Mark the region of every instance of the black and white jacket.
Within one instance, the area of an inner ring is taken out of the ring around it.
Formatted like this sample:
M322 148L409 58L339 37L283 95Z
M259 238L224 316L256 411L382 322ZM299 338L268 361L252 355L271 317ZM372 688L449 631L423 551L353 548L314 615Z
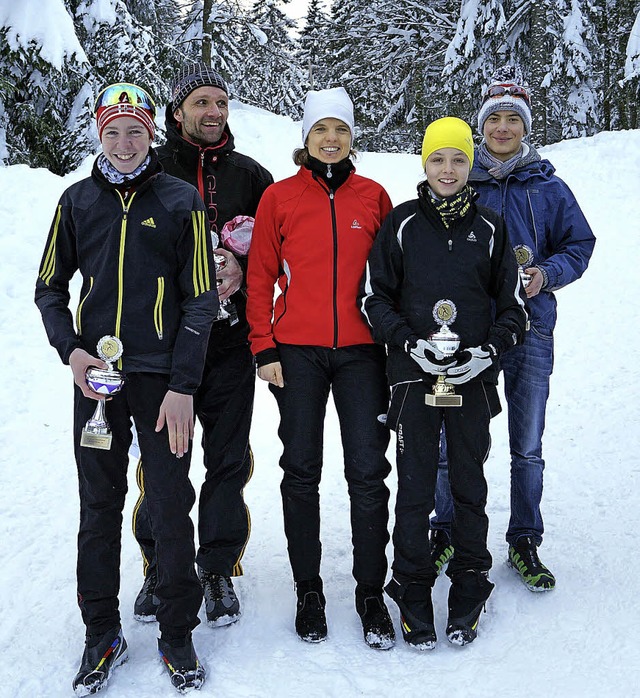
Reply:
M377 236L369 256L359 298L360 308L372 329L374 339L388 347L388 372L390 383L415 380L436 380L423 372L404 350L407 340L426 339L440 328L433 314L437 302L446 299L456 304L457 316L449 328L461 336L460 350L491 343L500 353L522 341L527 321L523 291L514 254L502 218L491 210L473 203L467 213L447 229L428 196L421 194L418 198L399 205L387 216ZM498 370L487 370L477 378L496 383Z

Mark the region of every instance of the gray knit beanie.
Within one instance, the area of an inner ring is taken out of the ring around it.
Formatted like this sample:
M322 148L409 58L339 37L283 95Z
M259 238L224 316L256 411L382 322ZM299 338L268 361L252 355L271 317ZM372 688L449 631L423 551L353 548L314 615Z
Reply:
M222 76L217 72L202 62L185 65L175 77L171 86L172 102L172 109L177 109L189 94L200 87L209 86L216 87L224 91L228 96L228 90L227 85Z

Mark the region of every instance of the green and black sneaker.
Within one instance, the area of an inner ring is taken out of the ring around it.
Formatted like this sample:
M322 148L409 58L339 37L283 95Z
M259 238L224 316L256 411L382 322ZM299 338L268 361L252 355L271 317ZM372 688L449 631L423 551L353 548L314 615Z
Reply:
M437 571L438 576L442 572L454 554L454 548L450 540L449 534L444 529L431 529L430 534L430 541L429 539L431 560Z
M520 536L514 544L509 546L508 555L508 565L516 571L527 588L533 592L541 592L553 590L555 586L555 577L550 571L540 560L538 556L536 543L532 536Z

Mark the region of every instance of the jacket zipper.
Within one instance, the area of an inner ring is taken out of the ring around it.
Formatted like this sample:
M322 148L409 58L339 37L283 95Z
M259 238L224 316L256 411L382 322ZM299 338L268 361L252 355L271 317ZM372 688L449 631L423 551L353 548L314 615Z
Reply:
M334 191L329 189L329 194L331 210L332 229L333 239L333 252L334 256L333 261L333 310L334 334L333 349L337 349L338 345L338 312L337 301L338 279L338 246L337 225L335 208Z
M201 197L205 202L204 183L203 176L204 166L205 152L201 148L200 152L198 169L197 176L198 189Z
M123 209L123 215L121 225L120 243L118 265L118 281L117 304L115 330L115 336L120 338L122 317L122 313L124 298L124 260L128 213L136 193L132 193L127 204L125 202L123 196L117 189L116 191L121 201ZM117 361L117 368L122 370L122 357Z

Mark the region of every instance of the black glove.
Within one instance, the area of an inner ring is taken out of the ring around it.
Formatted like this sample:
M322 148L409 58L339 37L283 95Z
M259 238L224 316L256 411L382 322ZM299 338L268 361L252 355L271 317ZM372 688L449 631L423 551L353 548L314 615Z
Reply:
M494 346L490 344L486 344L479 347L475 347L467 349L460 353L454 366L448 369L446 373L446 381L451 384L456 385L465 383L476 377L482 372L493 365L498 353Z
M405 346L405 350L424 372L434 375L446 375L447 369L455 365L454 361L446 363L435 363L441 361L445 358L443 353L439 351L435 345L423 339L407 340Z

